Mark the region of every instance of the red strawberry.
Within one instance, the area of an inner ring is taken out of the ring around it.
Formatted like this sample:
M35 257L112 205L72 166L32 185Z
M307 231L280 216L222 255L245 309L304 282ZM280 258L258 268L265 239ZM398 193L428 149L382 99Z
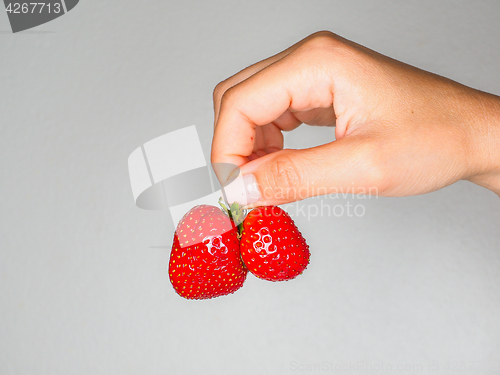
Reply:
M263 206L252 210L243 221L243 229L241 235L240 250L242 259L251 273L260 278L272 281L282 281L292 279L302 273L309 263L310 252L305 240L289 215L278 206Z
M188 299L206 299L229 294L234 292L242 286L247 274L247 270L241 260L239 252L238 231L229 218L219 209L213 206L205 205L199 205L190 210L181 220L174 235L174 239L169 266L169 277L174 288L179 295Z

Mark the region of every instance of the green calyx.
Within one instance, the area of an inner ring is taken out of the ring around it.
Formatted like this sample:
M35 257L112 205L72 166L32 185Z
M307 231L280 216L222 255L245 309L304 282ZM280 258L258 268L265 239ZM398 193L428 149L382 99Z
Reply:
M234 223L238 229L239 235L241 235L243 230L243 221L246 216L246 210L242 208L239 204L235 202L231 204L229 208L226 205L222 197L219 200L219 204L225 214L229 216L229 217Z

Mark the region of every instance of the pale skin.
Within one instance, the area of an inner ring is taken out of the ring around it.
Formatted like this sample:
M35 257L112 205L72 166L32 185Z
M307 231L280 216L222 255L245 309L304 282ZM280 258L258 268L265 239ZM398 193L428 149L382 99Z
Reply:
M394 60L329 32L320 32L312 35L280 53L245 69L217 85L214 91L215 130L212 146L211 163L231 163L239 167L243 175L254 174L262 194L262 198L249 206L284 204L319 194L328 194L341 191L359 193L375 192L382 196L407 196L432 192L460 180L469 180L500 195L500 97L473 89L447 79ZM335 141L304 150L283 149L283 131L291 131L303 123L308 125L335 126ZM223 183L228 176L218 174Z

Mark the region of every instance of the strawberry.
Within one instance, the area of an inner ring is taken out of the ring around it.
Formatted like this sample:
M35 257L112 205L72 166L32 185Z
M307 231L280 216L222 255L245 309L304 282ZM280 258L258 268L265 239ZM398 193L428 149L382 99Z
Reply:
M240 244L241 257L251 273L260 278L271 281L282 281L292 279L302 273L309 263L310 252L305 240L289 215L283 210L276 206L263 206L252 210L243 221Z
M207 205L201 205L193 208L182 218L177 227L174 238L169 265L169 274L170 280L176 292L181 296L188 299L207 299L232 293L239 289L243 284L247 274L247 270L241 260L239 250L238 232L231 219L218 208Z

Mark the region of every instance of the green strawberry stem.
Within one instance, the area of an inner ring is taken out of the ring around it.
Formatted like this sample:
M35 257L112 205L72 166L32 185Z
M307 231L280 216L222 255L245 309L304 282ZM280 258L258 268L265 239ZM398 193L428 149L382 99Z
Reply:
M222 198L219 199L219 203L224 213L229 216L229 217L233 222L234 223L238 223L237 225L239 236L241 236L243 229L243 221L246 215L246 210L242 208L239 204L235 202L231 204L232 205L228 208Z

